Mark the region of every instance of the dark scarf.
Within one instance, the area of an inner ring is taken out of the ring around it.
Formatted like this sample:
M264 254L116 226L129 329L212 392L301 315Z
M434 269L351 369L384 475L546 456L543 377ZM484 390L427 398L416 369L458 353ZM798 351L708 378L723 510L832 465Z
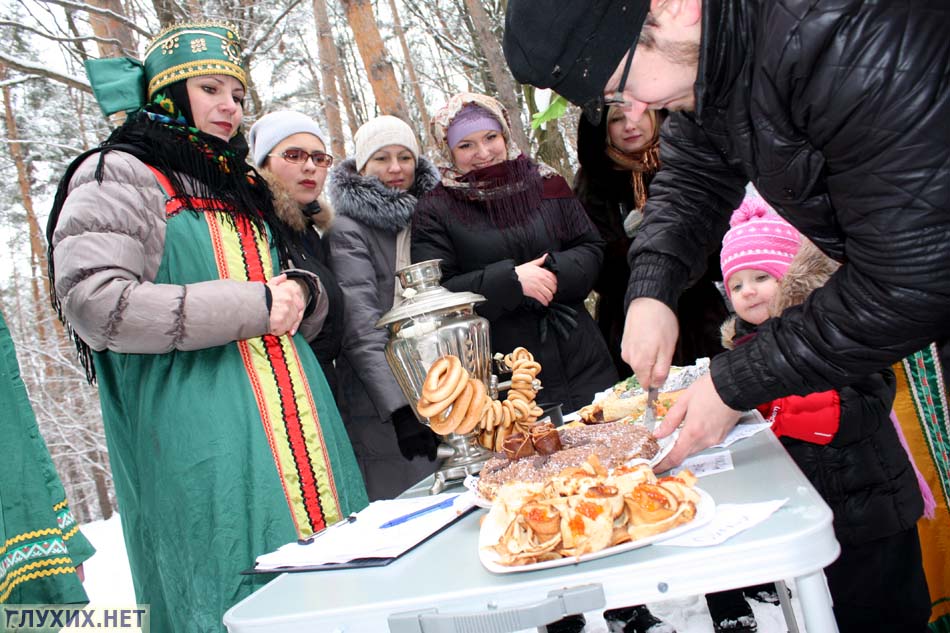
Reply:
M573 193L563 178L554 174L543 178L537 164L522 154L518 158L473 171L458 177L452 186L446 184L444 179L441 187L437 187L430 195L448 197L458 200L474 203L473 205L450 205L464 223L471 225L479 219L486 219L493 226L501 230L517 233L522 230L529 230L539 214L543 216L543 223L550 236L558 240L570 240L587 231L590 227L582 214L564 214L559 205L546 205L541 202L548 199L568 199L573 197ZM583 224L573 221L577 216L585 220Z
M275 218L272 197L265 183L246 161L248 147L242 135L237 135L228 142L194 128L184 84L183 80L156 94L145 109L132 113L100 146L77 157L68 167L58 186L46 230L48 249L47 255L52 305L74 341L89 382L95 383L95 372L90 349L72 328L63 314L60 298L56 295L53 250L53 235L68 192L70 182L77 168L92 154L100 153L94 178L101 184L104 179L104 156L111 151L122 151L155 168L168 178L184 207L194 211L192 198L209 198L222 202L230 209L228 217L233 221L235 215L245 216L262 231ZM182 175L193 179L191 195L186 195Z

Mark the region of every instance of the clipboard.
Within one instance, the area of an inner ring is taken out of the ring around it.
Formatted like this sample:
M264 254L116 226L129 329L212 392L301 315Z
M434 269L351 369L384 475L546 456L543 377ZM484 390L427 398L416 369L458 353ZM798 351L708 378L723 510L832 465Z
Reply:
M296 564L284 566L267 566L262 569L257 561L253 567L241 572L242 575L276 574L351 569L358 568L386 566L390 564L447 529L477 508L472 498L468 496L470 492L457 495L459 499L465 498L461 504L456 501L456 507L449 508L452 513L447 520L435 517L431 520L438 522L438 527L425 533L421 538L413 539L412 543L400 551L396 555L383 557L359 557L343 562L330 562L315 564ZM300 547L308 547L307 544Z

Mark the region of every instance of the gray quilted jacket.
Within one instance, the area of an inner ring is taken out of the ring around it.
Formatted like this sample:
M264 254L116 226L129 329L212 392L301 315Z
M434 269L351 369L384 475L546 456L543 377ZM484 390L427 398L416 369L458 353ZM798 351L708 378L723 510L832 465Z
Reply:
M56 292L69 323L92 349L129 353L165 353L174 350L198 350L266 334L270 324L263 283L221 279L181 285L153 283L165 250L166 196L152 171L141 161L123 152L115 151L105 154L102 183L94 177L100 155L92 155L75 172L52 239ZM300 325L300 332L310 341L319 331L327 310L322 290L315 311Z
M392 190L373 177L363 177L356 172L354 159L348 159L333 169L326 185L337 215L328 235L331 245L331 265L345 296L345 325L342 357L337 362L348 410L355 417L374 417L382 421L407 403L384 357L384 348L388 338L387 331L374 328L378 319L392 308L394 302L396 245L397 234L408 227L419 196L434 187L439 181L438 173L427 158L419 157L415 182L409 192Z

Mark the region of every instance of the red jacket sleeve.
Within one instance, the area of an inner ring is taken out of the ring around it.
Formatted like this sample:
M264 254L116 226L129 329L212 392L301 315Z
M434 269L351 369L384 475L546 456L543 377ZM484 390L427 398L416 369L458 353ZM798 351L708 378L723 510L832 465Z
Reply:
M772 431L779 437L784 436L821 445L829 444L838 430L841 416L840 397L837 389L801 396L794 395L780 398L757 408L767 420L772 421Z

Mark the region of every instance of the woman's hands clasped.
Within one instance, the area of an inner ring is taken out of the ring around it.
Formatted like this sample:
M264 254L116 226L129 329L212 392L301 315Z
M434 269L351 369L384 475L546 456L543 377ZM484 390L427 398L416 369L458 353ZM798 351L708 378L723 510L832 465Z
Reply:
M286 334L294 335L297 331L304 314L307 303L303 284L295 280L288 280L287 274L280 274L270 279L267 283L271 293L272 301L270 311L270 325L269 334L280 336Z
M533 298L543 305L548 307L557 291L557 276L542 266L548 254L544 254L540 257L515 267L515 271L523 290L524 295Z

